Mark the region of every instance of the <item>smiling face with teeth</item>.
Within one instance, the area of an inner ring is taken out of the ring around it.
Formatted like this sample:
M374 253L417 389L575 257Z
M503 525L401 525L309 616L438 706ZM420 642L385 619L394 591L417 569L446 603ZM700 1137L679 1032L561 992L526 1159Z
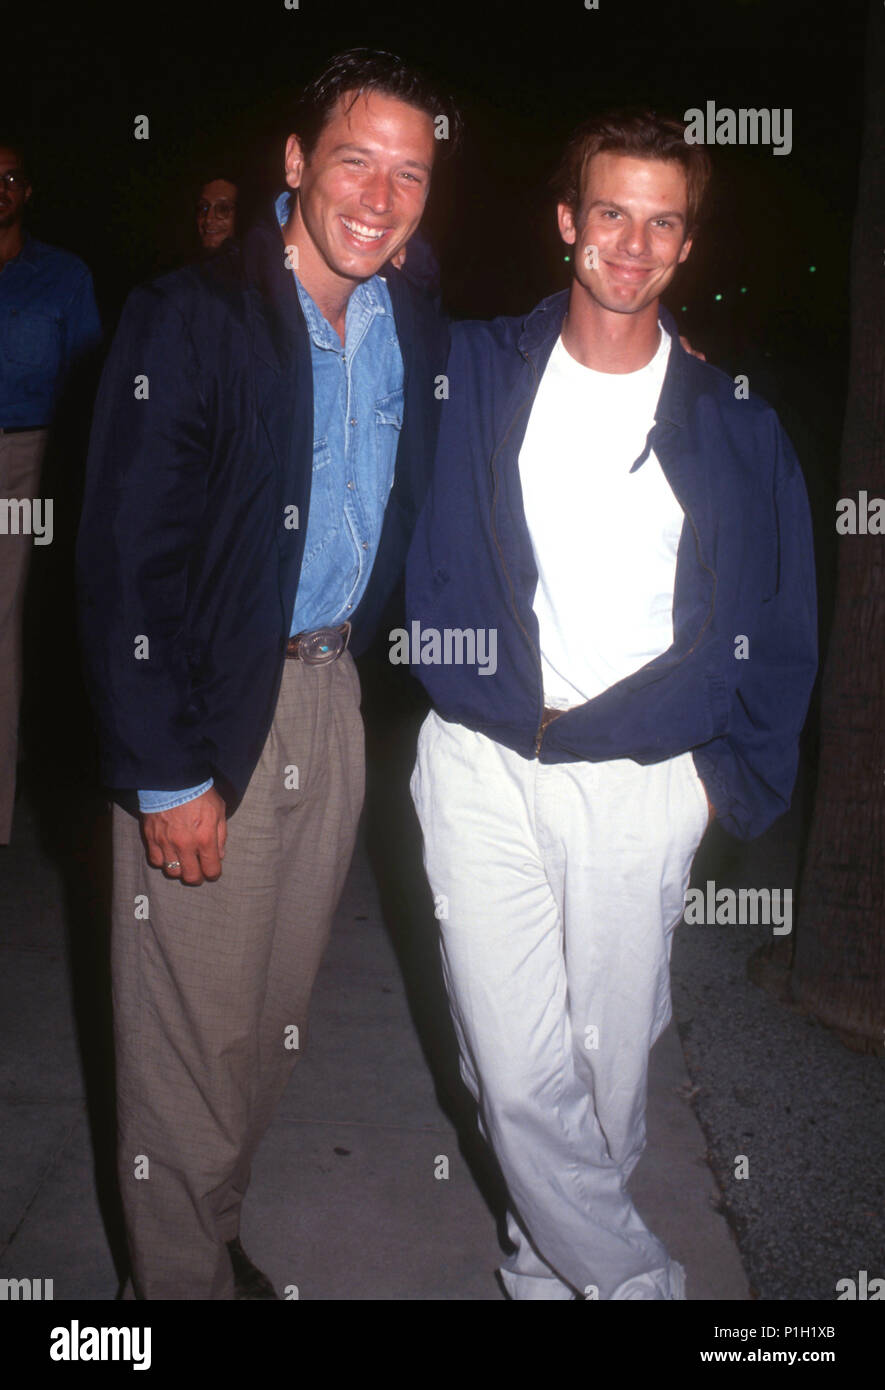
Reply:
M291 135L286 146L286 182L298 191L284 235L286 244L298 246L298 277L322 310L339 317L354 286L372 276L404 246L420 222L428 194L435 147L433 119L428 113L376 90L354 97L346 93L336 105L309 157L305 159L298 135Z
M607 314L645 315L656 326L658 299L692 249L691 237L686 235L688 216L688 188L685 170L678 162L609 151L593 154L583 180L581 206L576 209L560 203L558 210L560 233L567 244L576 246L570 312L593 313L599 321ZM595 248L595 258L584 254L591 247Z

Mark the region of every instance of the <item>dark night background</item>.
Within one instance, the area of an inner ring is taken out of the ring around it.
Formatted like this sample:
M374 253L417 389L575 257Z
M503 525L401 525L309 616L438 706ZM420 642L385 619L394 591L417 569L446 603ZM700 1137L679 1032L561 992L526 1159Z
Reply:
M35 184L30 224L35 235L77 251L91 267L107 327L112 327L131 285L194 254L194 186L228 170L244 180L247 205L278 191L292 95L334 50L358 44L388 47L431 70L459 99L467 125L461 153L439 169L424 225L441 258L444 303L456 317L519 313L568 281L547 182L568 131L592 109L618 103L646 103L680 116L690 106L792 108L794 145L789 156L775 156L767 146L715 148L716 175L705 226L666 300L694 345L777 407L804 464L818 528L824 608L831 585L832 511L846 373L848 259L861 129L864 3L813 6L794 0L675 1L602 0L596 12L577 0L532 4L355 4L348 0L306 0L294 11L277 0L244 5L63 6L51 3L15 16L13 59L4 65L4 125L23 136L31 149ZM133 139L134 117L150 117L150 140Z

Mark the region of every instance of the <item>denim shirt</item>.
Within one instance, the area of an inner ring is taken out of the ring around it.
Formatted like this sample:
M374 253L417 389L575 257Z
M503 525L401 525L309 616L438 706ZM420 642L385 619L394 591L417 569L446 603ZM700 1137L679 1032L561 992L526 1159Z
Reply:
M68 372L74 364L99 346L102 335L90 271L78 256L25 235L20 253L0 271L0 428L47 427Z
M344 345L296 277L296 285L310 336L314 389L314 434L312 485L303 557L290 634L345 622L366 589L379 543L386 504L393 481L395 460L403 412L403 370L389 294L385 282L376 276L356 287L348 300Z
M289 634L342 624L356 608L366 588L378 548L387 500L392 486L403 408L403 369L390 296L384 280L377 275L358 285L351 295L346 310L344 345L292 271L310 338L314 401L314 431L311 494L300 575ZM175 792L139 791L141 812L167 810L196 798L213 785L211 779L200 786ZM287 222L290 193L281 194L274 204L281 227Z

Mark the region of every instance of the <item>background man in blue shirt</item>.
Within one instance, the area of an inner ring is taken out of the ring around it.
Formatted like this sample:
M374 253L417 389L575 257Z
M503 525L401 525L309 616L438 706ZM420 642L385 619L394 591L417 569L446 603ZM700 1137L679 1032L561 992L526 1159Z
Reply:
M22 678L22 615L31 548L36 531L32 524L32 506L40 491L41 470L53 416L71 370L100 344L101 330L89 269L76 255L33 238L24 230L23 217L33 189L22 149L0 139L0 499L5 505L0 532L0 845L10 840L16 778L19 708ZM48 527L40 543L52 541Z
M353 652L366 648L396 584L431 467L436 424L435 382L445 366L447 335L431 303L388 265L405 246L423 214L436 150L435 119L446 107L427 83L390 54L359 50L339 56L307 90L285 151L286 192L242 241L134 292L126 306L98 395L78 553L85 656L101 733L105 781L115 789L113 954L120 1177L136 1295L154 1300L276 1296L239 1245L240 1209L253 1156L304 1042L309 997L352 852L364 789L363 733Z

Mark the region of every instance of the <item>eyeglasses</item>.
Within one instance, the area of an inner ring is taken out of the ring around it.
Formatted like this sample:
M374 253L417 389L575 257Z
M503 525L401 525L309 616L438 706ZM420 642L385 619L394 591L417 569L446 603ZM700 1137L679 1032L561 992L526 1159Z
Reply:
M21 188L26 187L28 181L26 176L22 170L12 170L4 173L0 171L0 181L8 188Z
M226 199L221 199L214 203L210 203L206 201L200 201L197 205L197 212L199 216L206 216L214 210L217 216L222 219L228 219L235 213L236 207L236 203Z

